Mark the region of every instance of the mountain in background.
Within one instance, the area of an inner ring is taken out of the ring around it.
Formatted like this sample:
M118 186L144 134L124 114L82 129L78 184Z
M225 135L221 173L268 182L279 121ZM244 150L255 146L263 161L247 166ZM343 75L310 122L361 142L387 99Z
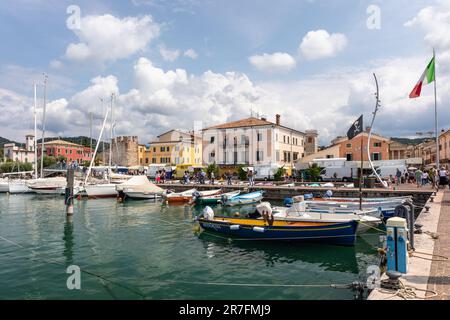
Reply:
M412 145L414 146L427 141L432 139L430 138L416 138L412 139L408 138L391 138L392 141L395 141L404 144L408 145Z
M79 137L51 137L45 138L45 142L47 142L57 140L62 140L77 144L82 145L86 147L90 147L90 145L91 141L89 137L81 136L77 136ZM97 145L97 140L93 138L92 141L92 147L95 151L96 143ZM98 153L99 153L103 151L103 145L101 142L99 146ZM109 147L109 143L106 142L104 143L106 151ZM38 144L41 143L42 139L38 139L37 142Z
M0 148L3 148L5 144L13 143L17 144L15 145L23 146L24 144L13 141L10 140L6 138L0 137Z

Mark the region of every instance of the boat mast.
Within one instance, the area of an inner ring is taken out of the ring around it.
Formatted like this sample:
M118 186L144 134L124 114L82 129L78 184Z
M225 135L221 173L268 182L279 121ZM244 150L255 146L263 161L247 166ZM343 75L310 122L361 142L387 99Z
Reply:
M114 94L111 94L110 113L111 111L110 129L110 138L109 157L109 180L111 180L111 176L112 160L112 154L113 136L113 120L114 122L113 115L113 100Z
M376 99L376 104L375 109L373 113L373 116L369 132L368 141L367 151L368 155L368 160L373 172L377 178L379 182L383 185L384 188L387 188L388 186L386 182L382 180L378 173L377 173L371 160L370 149L370 143L373 127L378 109L380 108L380 104L381 102L379 98L379 87L377 78L375 72L374 75L376 87L376 91L375 95Z
M34 87L34 171L35 179L39 178L38 177L37 155L37 86L35 82Z
M47 84L48 76L44 73L44 96L43 115L43 123L42 132L41 151L41 164L40 177L43 178L43 169L44 149L45 133L46 113L46 96Z
M103 123L100 133L99 138L97 141L96 147L92 158L91 161L87 174L85 178L84 185L86 185L92 169L98 149L100 144L100 140L102 139L103 132L107 122L107 118L109 113L109 110L107 110Z

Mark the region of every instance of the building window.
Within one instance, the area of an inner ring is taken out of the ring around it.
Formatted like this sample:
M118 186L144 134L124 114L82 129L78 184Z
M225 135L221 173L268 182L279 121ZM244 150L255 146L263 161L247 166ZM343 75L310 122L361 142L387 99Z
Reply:
M347 161L353 161L353 154L351 153L347 153L346 155Z
M382 160L382 158L381 153L372 153L371 160L374 161L378 161Z
M160 151L163 152L165 152L165 147L160 147Z
M152 158L152 163L155 164L156 164L157 160L156 158Z
M286 143L286 136L283 136L283 143Z
M148 164L149 164L149 158L146 158L145 163Z
M258 162L263 161L263 151L257 151L256 154L256 159Z
M308 137L308 143L313 143L313 141L312 137Z
M154 147L153 150L153 152L156 152L156 147Z
M297 161L298 159L299 153L298 152L294 152L293 155L293 161Z
M277 162L280 161L280 152L278 149L276 152L276 160Z
M375 142L374 145L374 147L381 147L382 145L382 143L380 142Z
M346 145L347 148L351 148L352 146L352 144L350 143Z
M257 136L257 141L259 142L263 141L263 137L262 133L258 133Z
M210 140L210 142L211 144L215 142L215 137L211 137Z

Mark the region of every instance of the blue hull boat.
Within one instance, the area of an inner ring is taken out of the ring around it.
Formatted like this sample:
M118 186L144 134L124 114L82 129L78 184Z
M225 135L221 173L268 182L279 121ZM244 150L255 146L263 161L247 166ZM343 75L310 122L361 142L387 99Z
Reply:
M352 220L337 222L329 221L285 221L275 220L270 227L264 220L258 219L217 218L210 220L202 218L198 219L200 226L205 230L225 235L234 238L259 241L288 241L311 242L317 242L347 246L354 246L356 239L356 234L358 226L358 221Z
M232 197L223 197L222 200L222 204L226 206L234 206L239 205L252 204L260 202L263 198L263 191L257 191L251 193L239 195Z

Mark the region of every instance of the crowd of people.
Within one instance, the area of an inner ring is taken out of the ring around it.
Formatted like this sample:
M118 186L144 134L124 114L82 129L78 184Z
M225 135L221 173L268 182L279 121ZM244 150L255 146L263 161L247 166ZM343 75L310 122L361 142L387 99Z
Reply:
M388 182L390 185L394 185L398 186L402 184L413 184L420 188L429 185L436 188L449 186L449 172L447 168L443 166L441 169L432 168L426 171L423 167L421 168L417 168L414 170L406 170L402 173L398 168L395 176L390 175Z

